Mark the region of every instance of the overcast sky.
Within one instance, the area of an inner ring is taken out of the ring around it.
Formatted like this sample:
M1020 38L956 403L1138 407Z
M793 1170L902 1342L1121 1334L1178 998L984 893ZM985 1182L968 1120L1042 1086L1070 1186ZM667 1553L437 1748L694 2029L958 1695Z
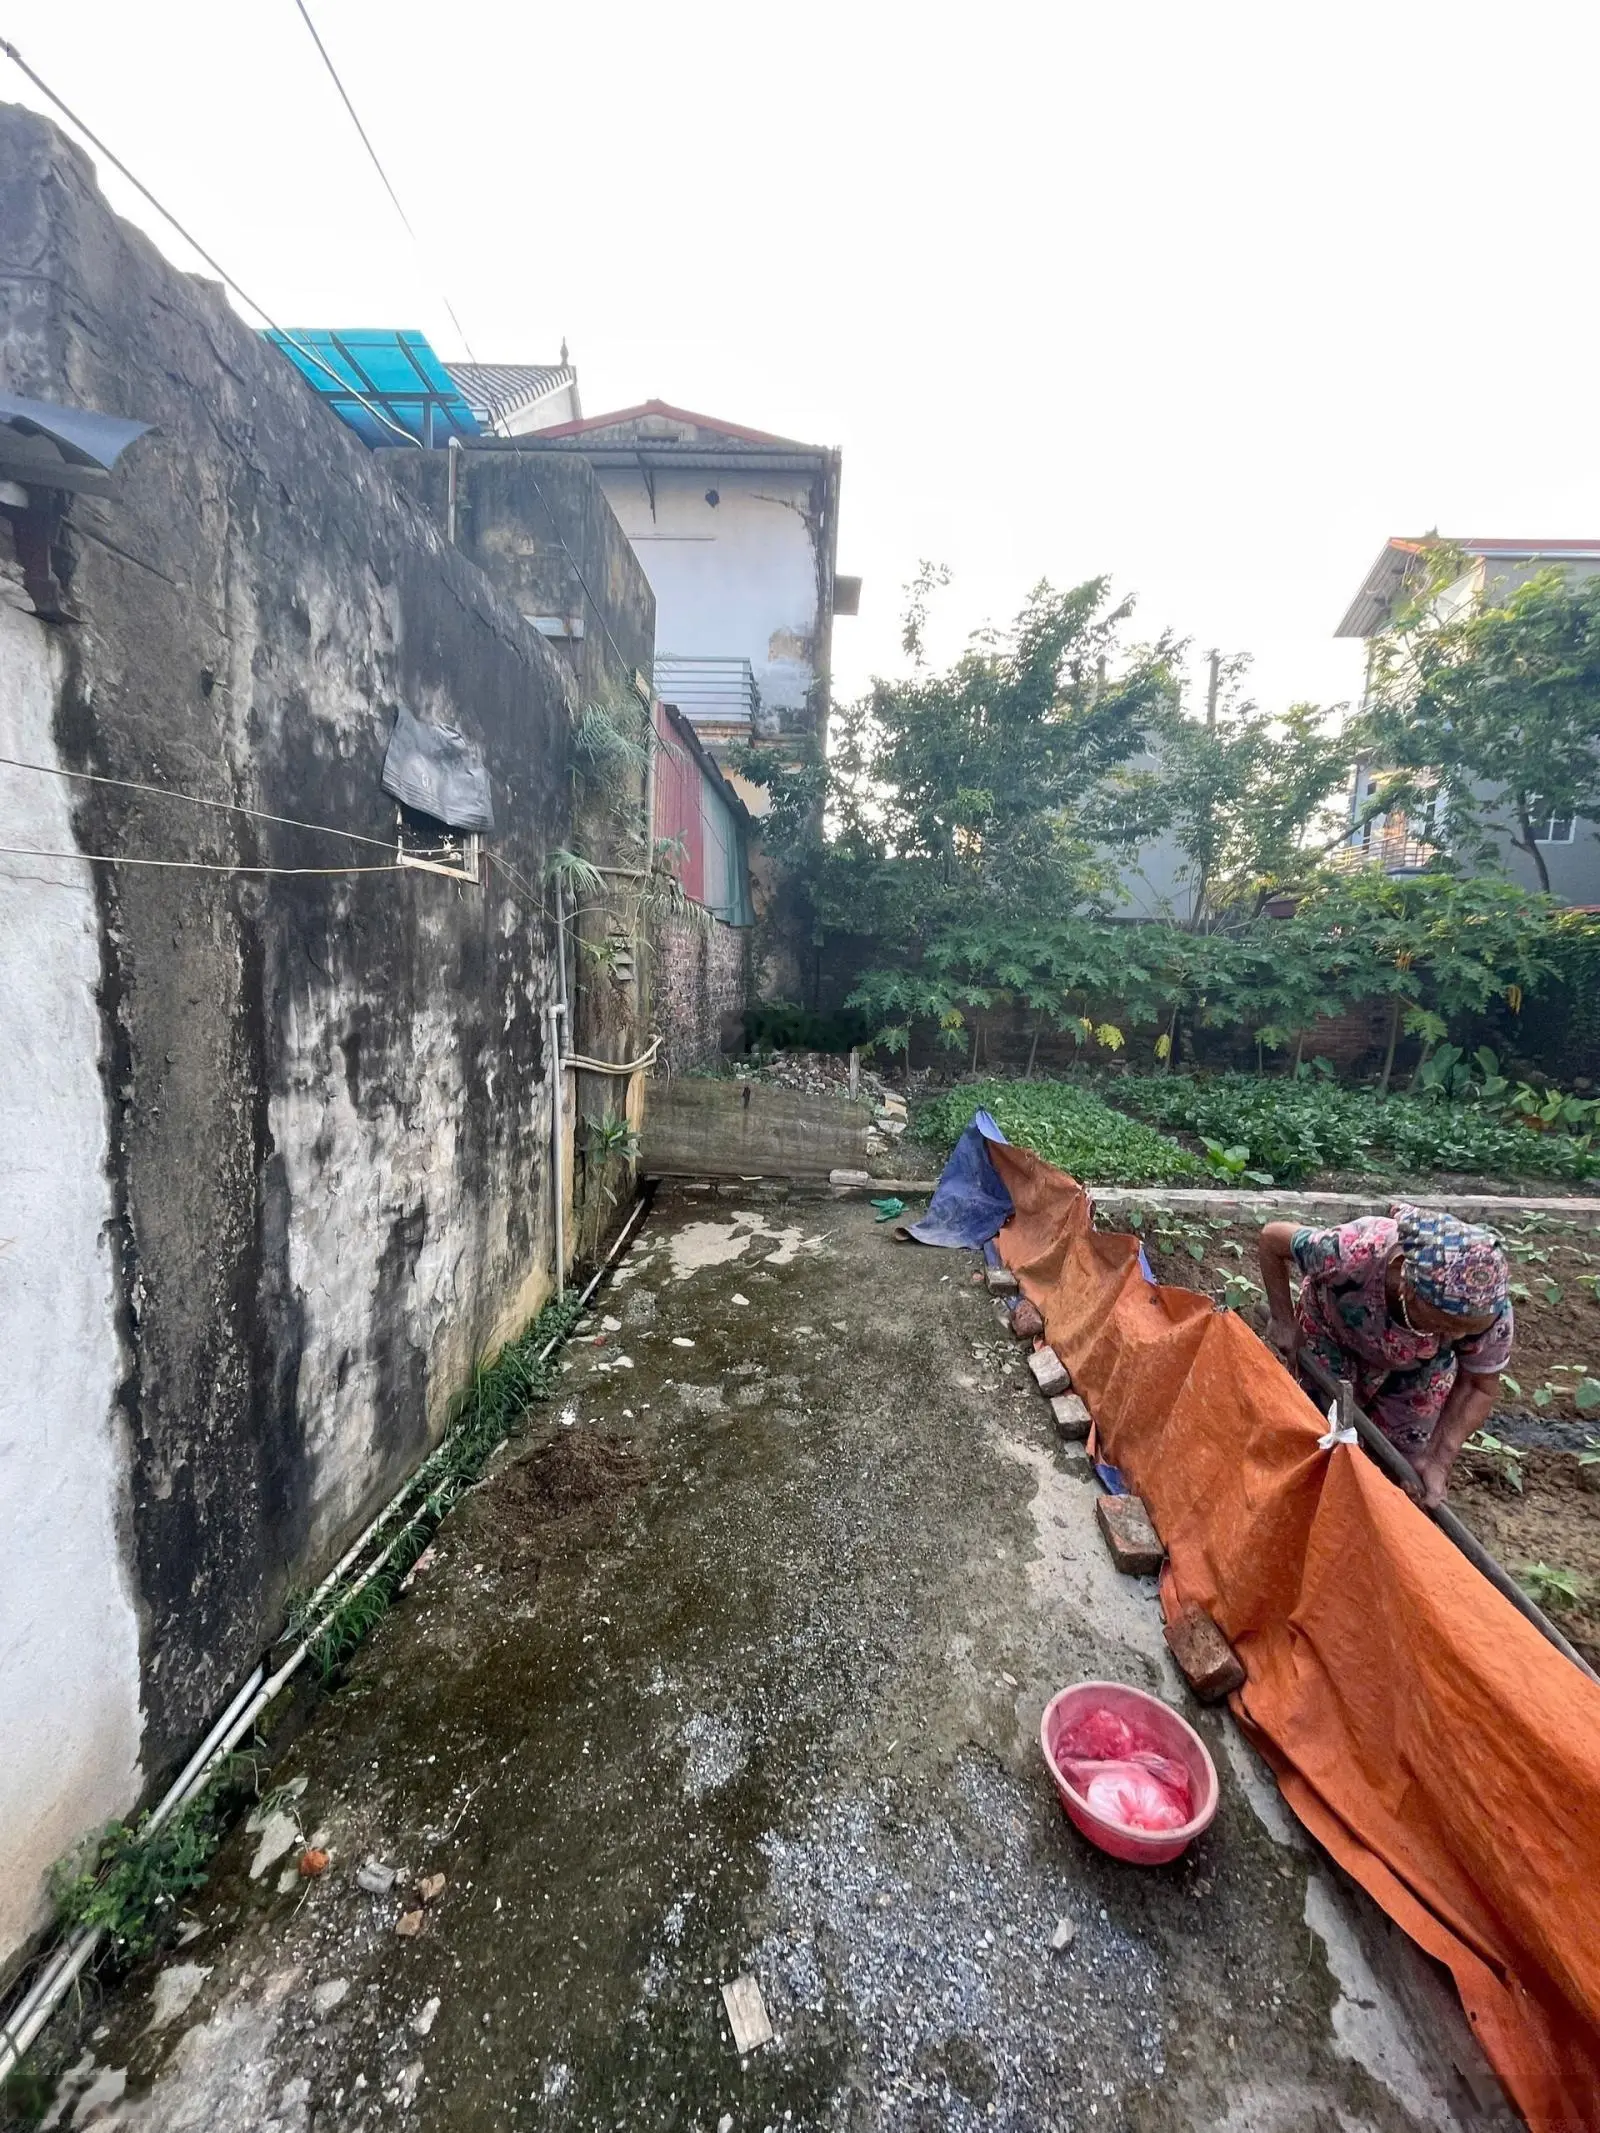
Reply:
M566 8L498 0L307 0L431 260L419 261L337 100L291 0L8 0L0 28L282 324L422 326L445 356L463 353L437 294L443 284L479 359L550 360L567 337L589 414L652 397L844 449L841 568L866 578L861 615L835 630L839 686L897 667L900 590L923 556L952 566L933 650L1014 611L1031 582L1109 574L1145 627L1252 654L1261 702L1338 701L1359 687L1359 653L1331 631L1389 533L1600 536L1594 435L1597 316L1593 147L1600 11L1588 0L1399 7L1390 0L1110 0L972 8L778 0L757 6L601 0ZM106 190L185 267L187 249L108 171ZM4 96L39 100L3 61Z

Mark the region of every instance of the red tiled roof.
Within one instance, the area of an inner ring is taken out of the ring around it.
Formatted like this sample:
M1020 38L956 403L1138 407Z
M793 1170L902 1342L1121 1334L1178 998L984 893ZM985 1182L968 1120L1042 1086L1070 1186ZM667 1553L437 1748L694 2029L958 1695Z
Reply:
M792 444L793 440L709 416L682 409L658 399L652 399L634 406L553 426L537 433L542 440L579 436L648 416L662 417L686 423L749 443L776 445Z

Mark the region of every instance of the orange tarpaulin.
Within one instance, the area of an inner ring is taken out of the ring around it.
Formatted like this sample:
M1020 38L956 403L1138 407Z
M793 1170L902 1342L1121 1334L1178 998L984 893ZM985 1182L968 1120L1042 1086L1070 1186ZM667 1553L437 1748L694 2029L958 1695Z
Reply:
M1140 1268L1135 1238L1096 1232L1083 1189L1026 1150L997 1144L987 1150L1016 1206L997 1242L1091 1408L1105 1450L1146 1501L1167 1550L1178 1597L1204 1607L1232 1642L1249 1676L1232 1707L1278 1774L1285 1798L1318 1840L1423 1949L1450 1968L1479 2042L1535 2133L1600 2128L1600 1688L1557 1653L1356 1447L1318 1448L1327 1422L1242 1320L1194 1292L1151 1285Z

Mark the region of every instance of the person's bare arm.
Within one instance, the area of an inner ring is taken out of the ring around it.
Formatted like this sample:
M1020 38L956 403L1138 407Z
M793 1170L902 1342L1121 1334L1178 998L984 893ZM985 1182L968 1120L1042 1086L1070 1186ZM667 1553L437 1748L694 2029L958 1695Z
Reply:
M1433 1509L1444 1502L1453 1465L1466 1439L1490 1419L1496 1404L1500 1384L1499 1373L1483 1376L1461 1369L1426 1447L1414 1457L1412 1462L1423 1485L1425 1508Z
M1290 1283L1293 1241L1297 1225L1279 1220L1268 1224L1261 1231L1259 1245L1261 1275L1267 1298L1269 1317L1266 1339L1292 1369L1300 1344L1300 1332L1295 1313Z

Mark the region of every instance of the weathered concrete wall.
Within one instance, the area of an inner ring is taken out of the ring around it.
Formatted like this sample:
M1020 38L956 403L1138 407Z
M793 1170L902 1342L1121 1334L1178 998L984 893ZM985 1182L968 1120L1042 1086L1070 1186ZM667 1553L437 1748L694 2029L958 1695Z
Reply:
M0 1151L6 1182L0 1258L0 1711L0 1963L40 1915L43 1870L74 1836L167 1774L281 1622L283 1600L398 1483L434 1436L474 1360L538 1308L551 1280L547 1166L551 1081L544 1031L554 958L542 884L549 848L568 838L571 671L211 286L180 277L104 206L86 159L33 113L0 110L0 381L12 391L145 418L157 429L126 453L111 499L72 499L56 560L81 624L65 629L29 614L0 513L0 753L224 804L0 770L5 844L193 863L218 872L0 856ZM465 732L489 765L498 822L482 887L391 866L396 814L378 779L396 705ZM376 871L263 876L258 867Z
M667 1072L675 1074L713 1067L722 1053L724 1033L739 1028L739 1020L751 997L750 931L714 920L700 928L678 920L666 920L655 928L653 981L655 1030L663 1039L661 1059Z
M691 1077L655 1087L645 1121L643 1165L648 1174L660 1176L752 1178L766 1176L826 1178L834 1168L865 1170L872 1105L842 1095L805 1093L749 1081Z
M128 1431L116 1397L123 1366L115 1314L108 1117L100 1070L98 915L89 871L77 866L52 889L39 886L40 861L0 860L0 1192L0 1317L6 1362L0 1376L0 1673L5 1751L0 1756L0 1826L5 1860L23 1871L0 1871L0 1959L27 1934L39 1906L38 1872L90 1827L121 1809L137 1789L141 1730L138 1603L119 1534L128 1513ZM0 605L0 754L48 762L65 663L61 644L38 624ZM57 780L0 780L0 844L37 851L72 848L70 794Z
M628 689L635 671L649 680L653 663L657 612L650 584L595 477L580 458L518 451L513 441L495 439L462 449L457 456L456 543L463 553L485 571L524 617L568 617L583 624L581 636L561 648L576 674L583 699L614 699ZM448 455L396 450L378 457L424 504L442 529L448 520ZM605 609L603 628L594 601Z

